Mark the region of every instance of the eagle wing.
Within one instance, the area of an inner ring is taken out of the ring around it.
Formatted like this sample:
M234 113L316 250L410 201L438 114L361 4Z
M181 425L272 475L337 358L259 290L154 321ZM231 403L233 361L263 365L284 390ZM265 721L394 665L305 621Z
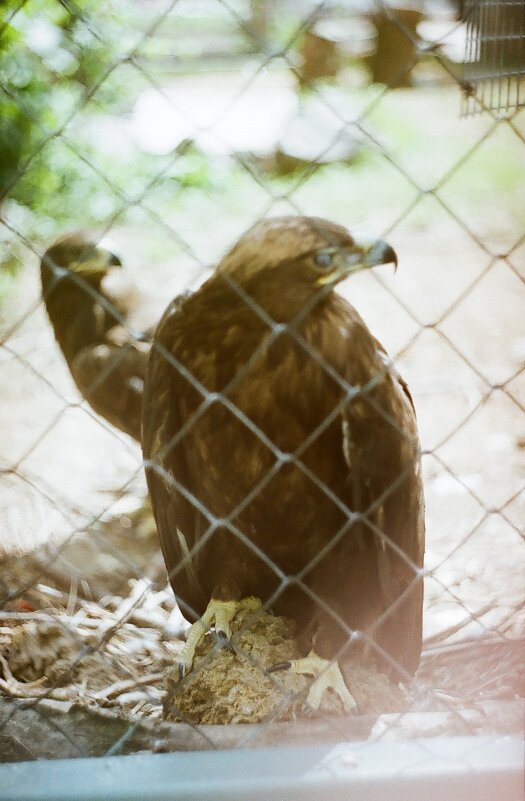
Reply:
M172 300L158 325L150 353L143 400L143 420L142 441L147 481L169 579L182 610L188 619L195 619L203 612L208 600L200 588L196 563L198 558L192 551L195 545L208 526L206 519L192 500L184 442L179 433L182 427L182 418L179 402L166 403L166 393L175 400L180 397L179 387L187 393L195 393L195 408L199 405L199 396L191 383L187 381L172 362L166 345L175 334L181 320L176 316L189 292Z
M141 438L141 421L142 399L148 355L148 348L139 348L129 341L125 345L101 344L85 347L75 356L70 365L71 373L81 393L95 411L116 427L133 437L140 442Z
M375 364L370 387L349 404L343 414L344 454L352 476L350 506L365 514L367 535L374 538L374 546L370 553L377 564L370 566L370 575L377 574L380 598L371 632L373 639L404 670L413 673L419 662L421 647L423 586L421 573L424 551L424 504L420 462L420 451L414 403L406 383L399 374L382 345L365 330L369 340L362 351L354 340L349 360L348 381L355 382L356 357L365 352L367 365Z

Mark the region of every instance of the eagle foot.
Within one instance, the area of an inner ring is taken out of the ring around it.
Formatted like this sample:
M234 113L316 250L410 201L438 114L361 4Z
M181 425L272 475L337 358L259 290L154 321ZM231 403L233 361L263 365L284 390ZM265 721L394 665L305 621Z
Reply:
M179 657L179 675L182 679L192 668L196 649L212 626L215 628L218 643L235 654L235 650L230 641L232 634L231 623L240 611L254 612L261 607L260 599L250 596L236 601L226 601L211 599L203 615L189 629L185 645Z
M305 704L313 710L319 709L325 692L330 689L338 696L346 713L355 713L357 709L357 703L347 687L340 668L337 662L332 662L319 656L312 649L306 658L291 660L274 665L268 669L269 673L285 670L289 670L297 674L311 675L315 677L310 687Z

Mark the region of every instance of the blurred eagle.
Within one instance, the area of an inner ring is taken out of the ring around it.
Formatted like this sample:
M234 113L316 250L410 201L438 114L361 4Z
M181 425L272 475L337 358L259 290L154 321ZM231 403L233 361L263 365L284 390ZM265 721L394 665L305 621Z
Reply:
M355 706L344 676L345 664L360 654L400 678L415 673L420 658L422 625L422 572L424 545L424 509L418 436L413 403L408 388L355 309L333 290L340 281L361 270L398 260L387 243L359 244L345 228L315 217L278 217L260 221L237 242L204 285L191 296L170 304L156 330L144 386L143 447L150 495L171 584L184 612L194 621L178 666L182 675L192 667L195 647L212 625L226 644L232 634L231 623L239 609L263 604L274 613L294 618L310 652L305 658L272 666L317 676L306 701L315 709L327 687L333 688L348 712Z
M58 342L78 389L94 410L112 424L140 442L141 436L141 415L143 386L149 350L149 345L133 336L125 325L127 312L104 288L104 280L110 271L121 266L121 260L101 241L83 231L60 237L45 253L41 262L41 278L43 299Z

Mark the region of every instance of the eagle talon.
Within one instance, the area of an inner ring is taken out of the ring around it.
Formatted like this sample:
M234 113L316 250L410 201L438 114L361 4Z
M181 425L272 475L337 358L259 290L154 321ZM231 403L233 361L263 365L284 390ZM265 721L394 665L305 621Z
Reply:
M292 662L290 660L278 663L277 663L268 668L266 672L270 673L289 670L292 668Z
M204 613L190 628L187 635L186 643L180 655L179 662L179 675L182 679L192 668L196 650L211 627L215 624L215 637L221 647L225 647L235 655L235 649L230 640L232 631L230 624L240 610L254 611L262 606L260 600L251 596L237 601L223 601L211 598Z
M235 648L230 639L223 630L221 630L216 632L218 644L222 647L224 647L234 655L237 653Z
M287 661L275 664L267 670L268 673L286 670L290 670L299 675L309 675L315 677L310 686L306 700L306 707L309 712L317 711L322 703L323 697L327 690L332 690L339 699L346 713L355 713L358 705L346 685L338 663L321 658L312 650L306 658Z

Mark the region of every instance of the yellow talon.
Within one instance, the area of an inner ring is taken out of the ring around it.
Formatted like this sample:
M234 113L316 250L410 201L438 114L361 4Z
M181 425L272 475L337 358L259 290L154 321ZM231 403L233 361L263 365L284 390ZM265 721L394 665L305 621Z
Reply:
M251 596L237 601L224 601L211 599L203 615L190 627L184 647L179 657L179 673L181 678L192 669L196 649L213 624L220 637L228 642L232 634L231 622L240 611L255 611L261 607L261 600Z
M306 658L292 660L276 665L269 669L269 673L279 670L289 670L297 674L315 676L314 680L311 685L307 696L306 703L310 708L316 710L320 707L324 693L331 688L339 698L346 713L354 713L357 709L357 703L347 687L339 666L337 662L332 662L319 656L312 649Z

